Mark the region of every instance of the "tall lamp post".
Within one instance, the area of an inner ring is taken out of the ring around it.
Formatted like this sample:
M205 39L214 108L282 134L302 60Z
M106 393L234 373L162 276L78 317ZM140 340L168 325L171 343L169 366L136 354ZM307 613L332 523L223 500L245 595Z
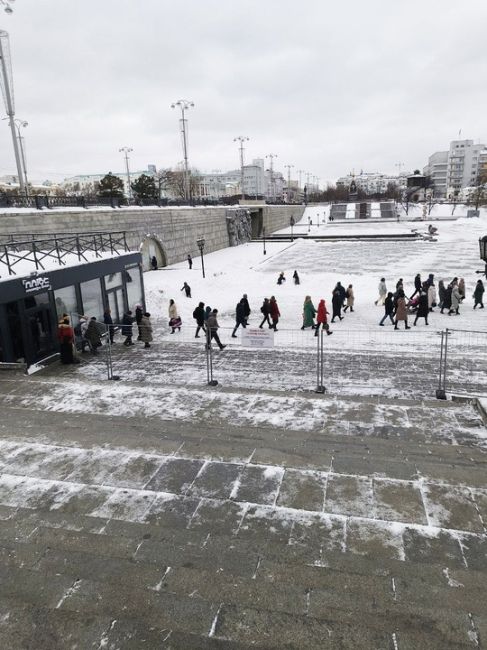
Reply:
M129 153L133 151L133 149L125 146L119 149L119 152L123 152L124 154L126 169L126 171L128 187L127 194L128 192L128 198L131 199L132 197L131 181L130 177L129 162Z
M26 163L25 147L24 142L24 138L21 134L20 127L24 127L24 128L28 126L28 122L14 117L14 121L17 132L17 136L20 152L21 163L22 165L23 177L25 188L25 193L28 197L28 181ZM11 120L7 116L6 118L2 118L2 120Z
M18 178L21 192L25 194L25 187L20 155L15 126L15 113L12 71L9 38L7 31L0 30L0 85L4 99L6 113L9 119L9 125L10 125ZM13 12L8 3L2 0L1 4L5 5L5 11L9 13Z
M275 187L274 178L273 163L273 159L277 157L277 155L272 153L267 155L266 154L266 158L270 158L270 170L271 192L271 196L273 201L275 201Z
M201 256L202 270L202 275L204 279L205 277L204 261L204 257L203 253L205 244L205 238L201 238L196 241Z
M245 136L238 136L232 141L236 142L240 142L239 150L240 154L241 179L241 199L243 200L245 199L244 188L244 148L243 144L245 141L249 141L249 138Z
M291 192L290 185L290 177L291 169L295 166L289 164L284 166L288 170L287 179L287 200L289 204L290 202L290 196Z
M188 158L187 123L185 116L185 112L194 106L194 102L184 99L180 99L170 105L174 109L179 106L181 113L180 126L181 130L183 151L184 163L184 186L185 200L190 201L190 194L189 169Z

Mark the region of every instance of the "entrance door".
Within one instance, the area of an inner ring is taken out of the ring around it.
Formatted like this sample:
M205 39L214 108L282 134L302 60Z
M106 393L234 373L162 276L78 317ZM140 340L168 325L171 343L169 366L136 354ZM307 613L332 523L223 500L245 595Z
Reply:
M40 307L26 312L27 322L27 326L30 331L30 345L32 357L34 362L46 357L53 353L55 350L53 342L53 338L51 318L51 312L49 308L44 307Z
M121 287L117 289L107 291L107 295L109 307L111 311L111 315L114 323L121 324L123 318L124 310L123 291Z

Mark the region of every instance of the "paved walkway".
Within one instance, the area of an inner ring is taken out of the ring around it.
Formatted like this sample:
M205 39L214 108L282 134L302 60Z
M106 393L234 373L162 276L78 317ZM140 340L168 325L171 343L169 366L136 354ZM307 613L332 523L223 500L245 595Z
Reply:
M1 589L0 600L0 647L51 650L71 648L176 648L289 648L439 649L487 647L487 603L485 597L487 537L487 433L480 416L469 404L366 398L334 398L305 394L180 387L154 382L103 382L66 369L57 378L55 368L29 378L0 377L0 519Z

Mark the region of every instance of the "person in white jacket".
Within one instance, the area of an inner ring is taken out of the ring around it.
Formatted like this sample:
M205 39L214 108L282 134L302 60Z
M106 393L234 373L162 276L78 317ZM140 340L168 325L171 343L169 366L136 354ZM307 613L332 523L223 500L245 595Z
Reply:
M379 298L375 301L375 305L384 305L385 299L387 295L387 288L385 278L381 278L381 279L378 286Z
M181 331L181 327L182 323L181 319L178 313L177 307L174 300L170 299L168 310L169 320L169 325L171 328L171 334L175 333L175 330Z

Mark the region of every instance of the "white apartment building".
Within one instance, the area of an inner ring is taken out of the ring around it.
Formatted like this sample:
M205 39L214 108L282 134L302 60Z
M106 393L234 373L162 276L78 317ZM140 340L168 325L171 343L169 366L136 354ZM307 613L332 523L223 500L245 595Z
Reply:
M476 186L482 166L486 147L484 144L474 144L473 140L453 140L450 144L449 150L437 152L429 157L427 166L423 170L425 175L429 176L432 182L435 196L442 197L451 197L459 195L463 188Z
M71 194L81 196L87 192L92 192L96 189L96 185L106 176L108 172L100 174L83 174L65 178L61 185L61 187ZM148 165L148 169L141 171L130 171L130 180L132 184L137 178L143 174L150 176L155 176L155 165ZM124 192L125 196L129 196L128 180L126 172L109 172L114 176L118 177L124 183Z
M242 194L242 190L241 185L242 177L240 168L226 172L219 172L205 173L201 174L200 188L199 195L203 198L215 200L225 196L232 196ZM267 174L264 170L264 163L263 159L254 159L250 165L244 165L244 195L249 198L267 196L268 188L268 184Z
M362 190L365 194L370 195L385 192L390 184L394 184L401 190L405 189L407 185L408 172L402 172L398 175L390 175L386 174L365 172L361 171L360 174L349 174L337 180L336 185L341 186L349 187L353 179L358 189Z

